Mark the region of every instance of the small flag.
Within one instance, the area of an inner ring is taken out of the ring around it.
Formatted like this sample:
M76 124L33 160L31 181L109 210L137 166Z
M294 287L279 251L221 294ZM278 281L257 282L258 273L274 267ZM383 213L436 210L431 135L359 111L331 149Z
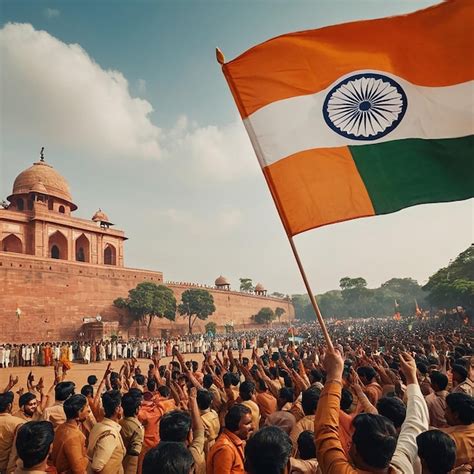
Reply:
M417 318L420 318L422 315L422 311L419 307L416 298L415 300L415 314Z
M395 310L393 318L394 320L399 321L401 320L401 315L399 309L399 305L397 301L397 300L394 301L395 305Z
M472 54L473 48L474 1L470 0L450 0L407 15L361 21L282 35L255 46L222 67L287 233L292 236L316 227L357 218L391 213L417 204L463 200L474 196L472 157L474 142L474 122L471 115L474 105ZM219 63L225 62L221 53Z
M22 313L21 309L18 307L17 306L16 313L17 319L20 319L20 317Z

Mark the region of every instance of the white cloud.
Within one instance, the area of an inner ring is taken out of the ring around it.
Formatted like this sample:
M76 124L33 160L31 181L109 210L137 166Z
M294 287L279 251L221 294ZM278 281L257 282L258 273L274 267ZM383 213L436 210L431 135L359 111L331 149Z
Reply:
M230 181L258 173L258 165L244 126L239 118L227 125L199 125L184 115L178 119L174 127L165 130L153 124L150 117L154 107L146 100L132 97L127 79L119 71L102 69L79 44L65 44L45 31L35 30L32 25L8 23L0 31L0 55L2 59L3 79L1 85L1 116L4 136L18 142L27 137L32 143L47 144L85 156L142 159L166 157L175 167L186 167L185 179L198 179L202 181ZM140 78L136 83L136 90L142 95L146 90L146 81Z
M60 16L60 11L57 9L51 8L47 8L44 10L44 14L47 18L52 19L56 18Z
M223 232L228 232L238 228L241 225L243 217L242 211L239 209L229 209L220 212L217 217L217 229Z
M65 44L44 31L38 31L28 24L7 24L0 31L0 53L4 73L1 88L3 130L6 136L28 137L32 141L37 138L39 143L53 143L80 153L93 153L99 156L130 156L142 158L156 158L160 156L159 138L161 130L150 122L149 116L153 109L149 102L130 96L127 80L120 72L101 69L78 44Z
M194 123L190 123L188 117L184 116L179 118L174 128L166 133L165 139L166 143L165 155L180 159L184 165L191 168L188 176L201 176L219 181L229 181L255 174L258 169L258 165L249 139L242 122L237 117L234 122L221 126L211 125L200 127Z

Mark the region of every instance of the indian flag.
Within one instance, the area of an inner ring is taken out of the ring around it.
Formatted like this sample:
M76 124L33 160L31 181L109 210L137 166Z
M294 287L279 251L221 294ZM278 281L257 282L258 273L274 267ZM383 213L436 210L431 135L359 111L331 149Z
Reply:
M389 213L418 204L466 199L474 196L474 117L474 61L474 0L452 0L408 15L357 22L283 35L256 46L224 65L223 70L251 140L287 232L291 236L313 228L351 219Z

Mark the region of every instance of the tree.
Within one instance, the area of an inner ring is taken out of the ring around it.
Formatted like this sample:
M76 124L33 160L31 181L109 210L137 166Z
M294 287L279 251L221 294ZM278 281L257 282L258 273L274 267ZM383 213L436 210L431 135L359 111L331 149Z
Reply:
M163 318L174 321L176 312L176 300L171 289L163 285L157 285L152 282L144 282L138 284L135 289L130 290L127 298L118 298L114 301L114 305L118 308L126 310L128 314L133 320L147 323L147 330L149 334L151 324L154 317Z
M252 279L248 278L239 278L240 284L240 291L245 292L252 292L254 289L254 287L252 283Z
M472 245L464 251L453 261L446 267L442 268L430 277L428 283L423 286L423 290L428 293L427 298L428 302L435 307L440 308L447 308L459 305L471 311L474 306L474 245Z
M205 331L206 333L210 333L214 335L217 333L217 325L215 322L211 321L205 325Z
M205 320L215 312L216 308L214 304L214 300L212 295L209 291L202 289L188 289L183 292L181 298L181 302L178 307L179 314L185 317L188 317L188 322L189 334L192 334L192 328L197 319Z
M280 298L282 299L286 296L282 293L278 292L274 292L270 294L272 295L271 296L276 298Z
M373 290L367 289L367 283L365 279L361 277L353 278L345 277L340 280L341 295L347 309L351 315L360 316L369 316L374 315L373 310L370 306L370 300L373 295Z
M274 311L270 308L269 307L265 307L260 309L260 310L257 314L253 316L253 320L258 324L267 324L274 320L275 319L275 315Z
M278 318L278 322L280 322L280 319L282 315L286 313L285 309L281 308L282 307L277 307L275 310L275 317Z
M302 321L306 320L305 308L310 305L310 301L307 294L295 294L291 296L291 301L293 305L295 312L295 318Z

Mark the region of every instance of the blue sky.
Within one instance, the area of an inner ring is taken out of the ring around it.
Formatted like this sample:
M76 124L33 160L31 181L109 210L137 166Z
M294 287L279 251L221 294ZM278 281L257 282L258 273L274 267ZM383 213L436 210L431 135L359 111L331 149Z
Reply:
M0 179L0 199L9 194L15 176L37 159L40 147L45 145L47 160L68 179L79 217L90 217L100 206L130 239L126 245L126 266L163 270L166 279L210 283L221 273L228 277L235 288L239 277L249 277L266 285L270 291L303 292L303 286L285 236L228 89L215 59L214 48L218 45L229 60L254 45L279 34L365 18L371 18L409 12L436 3L432 1L337 1L178 1L47 1L1 0L2 83ZM349 222L309 232L295 238L316 292L335 288L342 276L365 276L372 287L394 276L413 276L421 282L472 242L472 201L420 206L391 215Z

